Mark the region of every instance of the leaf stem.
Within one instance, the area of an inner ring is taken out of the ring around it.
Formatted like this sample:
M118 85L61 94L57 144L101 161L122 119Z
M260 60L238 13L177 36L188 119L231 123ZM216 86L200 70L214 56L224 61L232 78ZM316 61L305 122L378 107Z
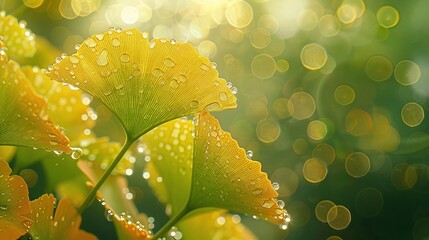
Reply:
M128 140L128 138L127 137L125 143L122 147L120 151L114 160L103 174L94 187L90 192L78 210L79 214L81 214L89 205L91 203L97 192L109 176L116 166L120 161L134 141L132 140Z
M187 207L185 208L172 218L154 235L152 239L156 240L159 239L165 235L173 226L189 212L188 208Z

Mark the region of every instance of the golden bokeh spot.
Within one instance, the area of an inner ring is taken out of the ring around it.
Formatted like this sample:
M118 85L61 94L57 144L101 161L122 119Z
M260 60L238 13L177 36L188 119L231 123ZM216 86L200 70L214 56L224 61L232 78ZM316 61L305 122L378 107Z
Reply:
M254 57L251 64L251 68L253 75L260 79L265 79L269 78L273 76L276 70L276 63L274 59L270 55L266 54L259 54Z
M285 59L280 59L276 61L276 65L278 73L279 72L287 72L289 69L289 62Z
M239 43L243 41L244 36L244 32L240 29L235 28L233 29L229 32L229 38L231 42L235 43Z
M312 157L315 158L319 159L323 161L328 165L332 164L334 162L336 155L334 148L330 145L326 143L320 143L314 147L312 153Z
M295 140L292 145L293 150L297 155L301 155L305 154L308 150L308 146L309 148L307 141L302 138L299 138Z
M358 194L356 198L356 208L358 213L365 217L373 217L378 215L381 211L383 207L384 203L383 196L381 192L378 189L370 187L372 188L365 188L361 190Z
M391 28L397 25L400 17L398 12L394 7L387 5L382 7L378 10L376 15L377 19L379 25L385 28Z
M369 78L377 82L385 81L385 80L389 79L393 72L393 68L392 64L389 59L383 56L373 56L367 61L365 69L367 74Z
M280 126L279 126L278 122L270 119L266 119L258 122L256 129L256 133L258 138L261 142L267 143L271 143L276 141L279 137L281 132Z
M327 217L330 209L336 205L331 201L329 200L322 200L316 205L315 210L315 215L318 220L323 223L329 222L328 221Z
M341 28L341 24L337 17L329 14L327 15L325 15L320 19L318 28L321 34L326 37L331 37L335 36L340 33Z
M261 49L265 48L269 45L271 41L271 37L270 32L262 28L256 28L250 35L250 39L251 45L257 49Z
M415 185L417 183L418 177L417 169L413 166L406 163L400 163L402 164L398 164L392 169L391 174L391 179L393 186L399 190L405 190L412 189Z
M346 116L345 123L345 128L348 133L354 136L362 136L367 134L371 131L372 127L372 119L370 115L365 111L361 109L355 109L350 111L349 111Z
M368 156L361 152L355 152L353 153L352 153L346 158L345 163L345 168L348 174L353 177L356 178L362 177L366 175L369 171L371 166L370 163Z
M258 26L267 30L272 34L276 33L278 31L279 27L279 23L276 17L272 15L267 15L267 14L259 17L258 22Z
M323 121L317 120L313 120L308 124L307 131L308 136L312 139L318 141L324 139L327 134L328 130L328 129L326 125Z
M326 62L322 68L321 67L320 72L327 75L332 73L335 70L336 66L336 62L333 56L328 55Z
M32 8L37 8L43 4L44 2L44 0L23 0L24 3L27 7Z
M325 163L322 161L316 158L309 158L304 164L302 169L304 178L309 182L312 183L318 183L324 180L326 176L328 171Z
M33 187L37 184L38 180L38 173L32 169L24 169L20 171L19 175L23 178L26 183L29 189Z
M337 16L340 21L345 24L350 24L354 22L358 16L357 15L356 9L352 6L347 4L342 4L337 10Z
M403 121L407 126L411 127L415 127L420 125L424 119L424 110L418 103L412 102L408 102L410 103L405 104L402 109L401 112L401 117Z
M293 108L292 106L290 110L288 107L289 101L287 98L279 98L275 100L272 105L272 108L275 114L279 119L283 119L287 118L291 116L293 112Z
M217 51L217 47L215 43L209 40L205 40L201 42L200 43L198 46L198 52L202 55L211 59L215 58Z
M295 119L299 120L303 120L312 117L316 110L316 105L313 96L306 92L302 91L298 92L293 93L289 99L288 107L289 111Z
M400 137L399 133L390 123L389 117L382 113L375 111L372 116L372 127L370 132L364 136L360 137L358 144L361 149L373 150L377 150L385 152L391 152L396 150L400 143Z
M230 2L227 7L225 11L225 15L228 22L231 26L239 28L243 28L250 24L253 18L253 10L250 4L245 1L241 0L235 0L231 2Z
M322 68L325 64L326 62L328 57L326 52L324 48L320 45L318 44L312 43L304 46L301 51L300 56L301 62L305 68L312 70L316 70Z
M299 179L297 174L292 170L288 168L279 168L274 171L270 178L272 182L277 182L279 185L279 189L276 191L279 193L279 197L288 197L294 194L298 187L299 183Z
M337 236L330 236L325 240L343 240L341 237Z
M350 104L354 102L355 98L355 92L353 88L347 85L340 85L338 86L337 86L334 92L334 97L336 102L341 105L345 106Z
M61 16L66 19L73 19L77 17L78 16L76 12L74 10L72 6L72 4L73 0L61 0L59 4L59 9L58 9Z
M344 206L340 205L336 205L329 210L327 216L328 223L330 227L336 230L341 230L347 228L351 221L351 214L349 210Z
M319 21L319 20L318 16L316 12L310 9L306 9L299 14L297 21L300 28L301 29L305 31L310 31L314 29L317 25Z
M419 65L412 61L408 60L403 60L396 65L394 71L394 75L397 82L405 86L411 85L415 83L420 79L421 75L421 71Z

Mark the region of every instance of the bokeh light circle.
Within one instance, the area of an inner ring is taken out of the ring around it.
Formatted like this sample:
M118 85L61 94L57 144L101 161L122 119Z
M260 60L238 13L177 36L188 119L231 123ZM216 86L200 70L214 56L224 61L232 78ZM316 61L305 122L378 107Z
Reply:
M234 27L241 28L245 27L250 24L253 18L253 10L250 4L245 1L241 0L236 0L229 3L225 11L225 15L227 20L230 25Z
M369 171L371 166L370 163L368 156L361 152L355 152L353 153L352 153L346 158L345 163L345 167L348 174L353 177L356 178L362 177L366 175Z
M298 120L301 120L309 118L315 113L316 109L316 105L313 96L306 92L302 91L298 92L293 93L289 99L289 105L288 103L289 112L291 112L293 117Z
M419 65L412 61L408 60L403 60L396 65L394 71L394 75L397 82L405 86L411 85L415 83L420 79L421 75L421 71Z
M312 153L312 157L315 158L319 159L323 161L328 165L332 164L334 162L336 155L334 148L330 145L326 143L320 143L314 147Z
M266 119L258 122L256 129L256 133L258 138L261 142L267 143L271 143L275 141L279 138L281 131L280 127L277 121L275 121L270 119Z
M424 110L418 103L412 102L408 102L410 103L405 104L402 109L401 112L401 117L403 121L406 125L410 127L414 127L418 126L423 122L424 118Z
M390 6L387 5L382 7L378 10L376 15L377 19L379 25L385 28L391 28L397 25L399 21L399 14L397 10L394 7Z
M270 176L271 181L276 182L279 184L279 188L277 191L280 197L288 197L294 194L298 187L299 183L298 175L292 170L288 168L280 168L276 170L275 170L271 176L271 178Z
M276 63L275 61L270 55L266 54L260 54L256 56L252 59L251 68L252 72L257 78L261 79L265 79L269 78L273 76L276 70Z
M338 104L343 105L343 106L348 105L354 102L355 98L355 92L353 88L347 85L341 85L337 86L334 92L334 96L335 100Z
M328 130L327 126L326 125L323 121L318 120L314 120L310 122L307 127L307 133L310 138L317 141L320 140L324 139L327 134Z
M372 127L372 119L370 115L365 111L361 109L355 109L350 111L349 111L346 116L345 123L345 128L348 133L354 136L362 136L367 134L371 131Z
M336 230L341 230L347 228L351 221L351 214L349 210L344 206L340 205L336 205L329 210L327 216L328 223L330 227Z
M369 78L377 82L385 81L385 80L389 79L393 72L393 68L392 64L389 59L383 56L373 56L367 61L365 69L367 74Z
M305 68L312 70L316 70L322 68L325 64L326 62L328 57L326 52L324 48L320 45L318 44L312 43L304 46L301 51L300 56L301 62Z
M316 158L311 158L306 161L305 162L302 169L304 178L309 182L312 183L318 183L324 180L327 174L327 169L326 164L322 161Z
M322 200L316 205L315 209L315 213L316 217L320 222L324 223L328 222L327 216L330 209L336 205L331 201L327 200Z

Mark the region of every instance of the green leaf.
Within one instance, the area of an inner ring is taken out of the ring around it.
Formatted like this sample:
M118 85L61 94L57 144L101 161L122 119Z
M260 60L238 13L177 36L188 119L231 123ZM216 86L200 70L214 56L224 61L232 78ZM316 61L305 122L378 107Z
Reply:
M164 39L155 39L150 42L147 38L147 34L133 28L128 30L110 30L103 34L92 36L82 43L77 53L67 57L54 64L47 75L57 81L66 83L78 87L103 102L118 118L122 124L130 140L134 140L156 126L167 121L199 112L205 109L215 111L236 107L236 99L223 79L218 78L218 72L212 67L212 63L206 58L198 54L192 45Z
M29 81L16 62L12 61L8 61L4 49L0 50L0 145L14 145L41 148L51 150L66 152L71 152L69 145L69 141L62 133L49 117L46 102L34 92Z
M244 240L255 240L257 239L250 230L240 223L240 217L237 215L233 215L227 214L226 210L217 210L188 217L178 223L178 229L185 238L183 239L189 240L212 239Z
M249 159L246 155L245 150L239 147L237 143L229 133L223 131L215 118L207 112L196 116L197 126L193 129L192 120L177 120L166 123L156 128L141 138L147 147L151 160L147 169L150 173L150 182L162 201L172 205L173 212L172 219L191 211L204 208L220 208L256 216L263 219L274 223L286 225L290 219L286 211L279 205L275 199L278 195L271 185L266 174L262 172L260 163ZM195 135L195 140L192 136L193 131Z

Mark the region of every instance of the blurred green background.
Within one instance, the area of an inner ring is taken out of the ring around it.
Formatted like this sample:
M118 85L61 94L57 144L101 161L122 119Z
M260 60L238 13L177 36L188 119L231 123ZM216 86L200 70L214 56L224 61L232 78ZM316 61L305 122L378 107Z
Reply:
M217 114L224 129L230 132L243 148L253 151L253 159L260 161L272 181L280 183L279 199L283 199L292 218L288 231L282 231L276 226L243 215L242 221L261 239L429 239L429 170L427 160L429 153L429 125L424 115L428 107L429 85L429 14L429 2L425 0L393 1L331 0L256 0L252 1L192 0L183 1L163 0L152 1L146 0L44 0L4 1L0 4L6 12L26 21L29 29L39 36L43 36L64 53L73 54L75 46L91 35L105 31L111 26L125 28L135 27L147 32L156 38L169 38L192 43L201 54L216 62L221 77L229 81L237 88L238 108ZM155 219L155 230L167 220L162 205L154 198L142 176L142 159L129 179L131 192L139 209ZM114 239L114 230L104 218L102 206L94 206L84 214L83 228L95 233L102 239ZM123 137L120 128L105 107L93 104L98 116L95 132L100 136L108 136L119 142ZM39 177L39 184L43 184L43 178Z

